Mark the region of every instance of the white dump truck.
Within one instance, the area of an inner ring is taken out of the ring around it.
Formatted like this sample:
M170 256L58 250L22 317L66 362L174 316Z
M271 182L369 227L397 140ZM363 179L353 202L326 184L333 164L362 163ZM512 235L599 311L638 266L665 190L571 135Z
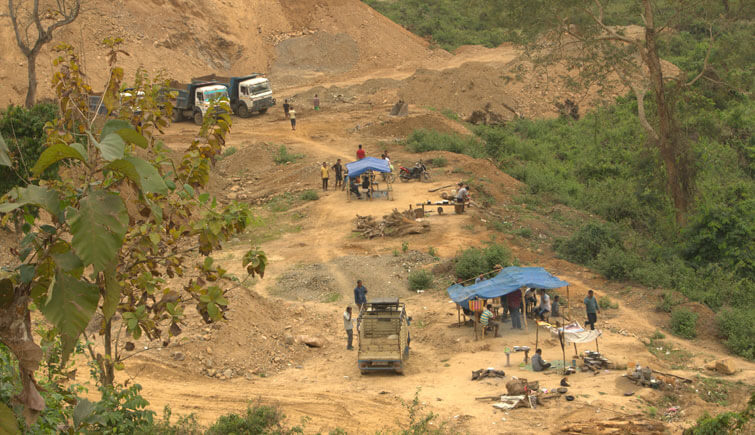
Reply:
M262 114L269 108L275 105L276 101L273 95L269 80L259 73L253 73L248 75L236 77L221 77L213 74L192 79L192 82L211 82L220 83L227 86L230 104L233 113L243 118L249 117L255 112Z

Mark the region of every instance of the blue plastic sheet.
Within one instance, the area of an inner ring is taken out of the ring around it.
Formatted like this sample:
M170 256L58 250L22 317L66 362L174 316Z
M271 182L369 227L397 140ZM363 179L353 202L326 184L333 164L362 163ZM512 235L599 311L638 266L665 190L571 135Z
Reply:
M543 268L539 267L518 267L513 266L502 269L496 276L465 287L459 284L454 284L446 290L454 302L467 306L467 300L474 298L489 299L504 296L517 290L522 287L528 287L542 289L550 289L564 287L570 284L552 275Z
M367 171L371 170L379 172L391 172L390 166L388 161L372 157L366 157L363 159L352 162L346 164L348 175L351 178L358 176Z

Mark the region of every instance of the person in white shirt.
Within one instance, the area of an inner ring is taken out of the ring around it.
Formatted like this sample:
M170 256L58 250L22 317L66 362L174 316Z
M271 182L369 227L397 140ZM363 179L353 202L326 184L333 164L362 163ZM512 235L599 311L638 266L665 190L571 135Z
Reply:
M540 289L540 304L536 310L536 314L540 317L541 321L545 319L545 313L549 313L551 309L551 303L549 295L545 291L544 289Z
M353 350L353 329L352 314L352 310L350 306L348 306L343 314L344 323L344 327L347 334L347 350Z

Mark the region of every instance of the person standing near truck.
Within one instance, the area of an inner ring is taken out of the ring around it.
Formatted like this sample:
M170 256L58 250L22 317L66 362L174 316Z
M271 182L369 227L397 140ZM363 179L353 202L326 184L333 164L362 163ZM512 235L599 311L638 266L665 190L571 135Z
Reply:
M341 163L341 159L337 159L337 162L331 167L334 171L335 175L335 179L334 190L337 190L339 186L342 186L343 182L343 167Z
M291 124L292 128L292 132L296 130L296 112L293 105L290 105L289 112L289 117Z
M362 280L357 280L357 286L354 290L355 304L359 307L360 311L363 309L367 301L366 297L367 289L362 285Z
M289 103L287 99L285 99L283 105L284 115L287 120L289 117L289 113L290 107Z
M353 330L352 313L352 309L349 305L343 314L344 322L344 327L347 334L347 345L346 350L353 350Z
M314 97L313 100L313 104L315 112L320 110L320 100L317 93Z

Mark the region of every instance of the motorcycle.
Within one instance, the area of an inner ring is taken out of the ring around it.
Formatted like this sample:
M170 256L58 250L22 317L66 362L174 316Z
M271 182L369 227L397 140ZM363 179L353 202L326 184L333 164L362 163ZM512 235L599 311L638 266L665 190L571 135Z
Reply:
M416 179L422 181L430 181L431 179L430 173L424 163L420 159L413 168L409 169L405 167L401 166L400 167L399 177L402 182L408 182L409 180Z

